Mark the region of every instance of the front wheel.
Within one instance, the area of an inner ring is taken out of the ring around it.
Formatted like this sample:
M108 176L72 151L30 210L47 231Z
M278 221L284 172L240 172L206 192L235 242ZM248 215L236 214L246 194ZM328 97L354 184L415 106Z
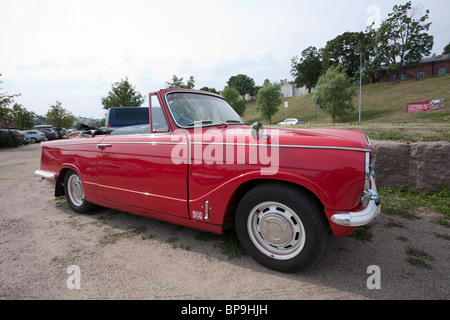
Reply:
M64 180L64 190L66 199L68 203L72 210L79 213L86 213L94 209L95 205L88 202L85 198L82 180L76 172L70 169L65 175Z
M323 210L311 196L304 192L291 186L279 183L266 183L251 189L241 200L237 208L235 222L236 231L242 246L257 262L271 269L284 272L295 272L310 266L319 259L326 245L328 237L328 231Z

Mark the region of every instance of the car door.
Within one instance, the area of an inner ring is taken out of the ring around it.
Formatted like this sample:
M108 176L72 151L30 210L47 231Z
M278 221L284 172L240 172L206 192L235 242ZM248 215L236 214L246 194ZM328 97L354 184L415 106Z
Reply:
M134 207L142 208L162 213L188 218L187 197L187 161L173 163L171 156L174 146L179 144L170 130L159 100L156 95L150 95L150 127L146 133L133 134L132 130L127 130L126 134L122 135L113 133L109 136L105 137L99 145L98 162L98 180L100 197L104 200L122 203Z

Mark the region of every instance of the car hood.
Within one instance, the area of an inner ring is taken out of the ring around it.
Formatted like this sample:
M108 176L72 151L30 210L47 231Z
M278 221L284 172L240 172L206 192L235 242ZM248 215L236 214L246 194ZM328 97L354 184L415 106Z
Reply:
M243 126L211 127L205 127L196 132L196 129L190 139L195 142L202 141L205 145L209 142L219 143L220 141L228 143L240 143L244 142L250 144L266 144L274 146L285 147L319 148L328 149L352 149L360 151L374 151L367 136L363 132L355 130L333 129L314 129L266 127L260 131L261 140L257 141L252 136L251 126L245 125ZM223 135L220 139L216 134ZM197 136L202 132L202 137Z
M278 128L267 128L267 134L270 135L278 134L279 141L280 145L301 144L307 146L339 147L357 148L361 148L365 149L369 147L370 143L367 136L363 132L354 130L334 129L300 129Z
M273 145L278 145L281 147L296 146L308 148L346 148L362 150L373 150L373 149L368 138L363 132L355 130L335 129L318 129L310 128L306 129L300 128L289 128L265 127L262 132L263 134L263 139L265 138L267 142ZM248 134L250 134L250 130L248 129Z

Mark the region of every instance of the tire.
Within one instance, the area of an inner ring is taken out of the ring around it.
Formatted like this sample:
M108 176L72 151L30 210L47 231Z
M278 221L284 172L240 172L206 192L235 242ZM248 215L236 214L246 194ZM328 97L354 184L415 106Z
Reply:
M74 170L70 170L66 172L64 179L64 193L67 201L72 210L78 213L86 213L92 211L96 206L90 203L84 199L84 191L82 181L78 174Z
M34 143L32 144L37 143L37 139L33 137L31 139L31 143Z
M325 249L329 233L325 214L317 202L308 194L294 187L281 183L265 183L255 187L246 193L240 201L237 208L235 219L235 226L238 237L244 250L259 263L273 270L290 273L299 271L313 265L320 257Z

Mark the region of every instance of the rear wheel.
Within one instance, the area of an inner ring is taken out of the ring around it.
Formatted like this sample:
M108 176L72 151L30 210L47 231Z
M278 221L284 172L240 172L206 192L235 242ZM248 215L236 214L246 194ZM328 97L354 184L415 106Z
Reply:
M90 203L85 200L82 180L76 172L70 169L65 175L64 180L64 186L65 196L68 203L72 210L79 213L86 213L94 209L95 205Z
M241 199L236 212L235 226L240 241L243 247L256 261L269 268L284 272L295 272L310 266L319 259L326 245L328 233L324 212L312 197L298 189L281 183L266 183L253 188Z

